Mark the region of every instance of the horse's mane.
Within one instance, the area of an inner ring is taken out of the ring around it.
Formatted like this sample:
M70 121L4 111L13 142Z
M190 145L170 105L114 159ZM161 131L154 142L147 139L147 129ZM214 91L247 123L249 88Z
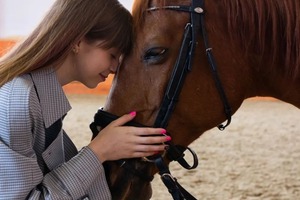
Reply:
M228 28L230 31L232 37L236 39L238 38L246 50L248 48L255 51L259 55L261 55L261 59L265 59L269 58L274 62L272 63L278 62L281 64L286 66L285 70L287 74L296 76L300 69L300 0L223 0L225 9L227 10Z
M289 75L300 73L300 0L223 0L223 6L218 6L221 8L226 10L227 14L228 31L231 35L231 37L239 40L241 44L248 52L251 50L255 52L263 59L269 58L274 63L278 62L286 67L285 70ZM151 0L135 0L132 11L136 27L143 24L146 10L151 6ZM161 0L159 6L165 5L166 3L174 5L183 4L183 0ZM210 0L207 0L206 3L214 3Z

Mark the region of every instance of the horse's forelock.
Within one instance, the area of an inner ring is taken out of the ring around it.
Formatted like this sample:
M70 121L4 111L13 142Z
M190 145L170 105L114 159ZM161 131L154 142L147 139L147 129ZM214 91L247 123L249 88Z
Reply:
M146 10L152 6L152 4L153 0L135 0L133 4L132 11L133 18L135 26L135 27L140 26L142 26L144 23L145 17L145 13L148 11ZM161 7L165 5L167 0L162 0L157 3L159 4L154 6Z
M152 0L135 0L133 4L132 11L133 20L135 25L135 27L139 24L143 23L144 19L144 12L147 10L149 2L150 1Z
M285 69L290 75L299 73L300 63L300 19L299 21L300 3L298 0L245 0L224 0L224 7L227 8L228 14L228 27L231 33L233 38L239 38L245 48L255 48L255 50L259 49L259 54L266 55L264 58L270 57L274 62L281 62L289 69ZM270 52L266 52L267 49L272 51Z

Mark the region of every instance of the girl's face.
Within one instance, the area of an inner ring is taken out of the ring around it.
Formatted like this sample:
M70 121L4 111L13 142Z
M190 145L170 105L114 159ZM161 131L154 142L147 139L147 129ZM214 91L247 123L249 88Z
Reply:
M100 43L101 45L102 41L98 41L93 43L88 43L83 39L78 45L78 51L74 54L75 75L75 79L90 88L95 88L100 82L104 82L107 77L110 73L115 73L119 65L119 61L121 54L118 49L114 48L107 49L101 48Z

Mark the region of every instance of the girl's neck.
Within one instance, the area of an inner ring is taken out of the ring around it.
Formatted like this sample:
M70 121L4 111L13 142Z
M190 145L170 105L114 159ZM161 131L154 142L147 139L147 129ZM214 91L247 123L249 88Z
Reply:
M56 68L55 72L59 82L61 85L62 86L66 85L71 82L75 80L74 72L74 68L73 63L71 57L71 55L68 55L65 60L59 65L54 68Z

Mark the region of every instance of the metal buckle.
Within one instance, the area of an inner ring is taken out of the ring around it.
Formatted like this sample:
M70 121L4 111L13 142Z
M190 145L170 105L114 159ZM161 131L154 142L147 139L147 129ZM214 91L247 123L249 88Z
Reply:
M193 9L195 10L194 11L199 14L203 13L204 11L201 7L197 7Z
M169 173L165 173L161 175L161 178L169 177L173 182L176 182L176 178L174 177Z

